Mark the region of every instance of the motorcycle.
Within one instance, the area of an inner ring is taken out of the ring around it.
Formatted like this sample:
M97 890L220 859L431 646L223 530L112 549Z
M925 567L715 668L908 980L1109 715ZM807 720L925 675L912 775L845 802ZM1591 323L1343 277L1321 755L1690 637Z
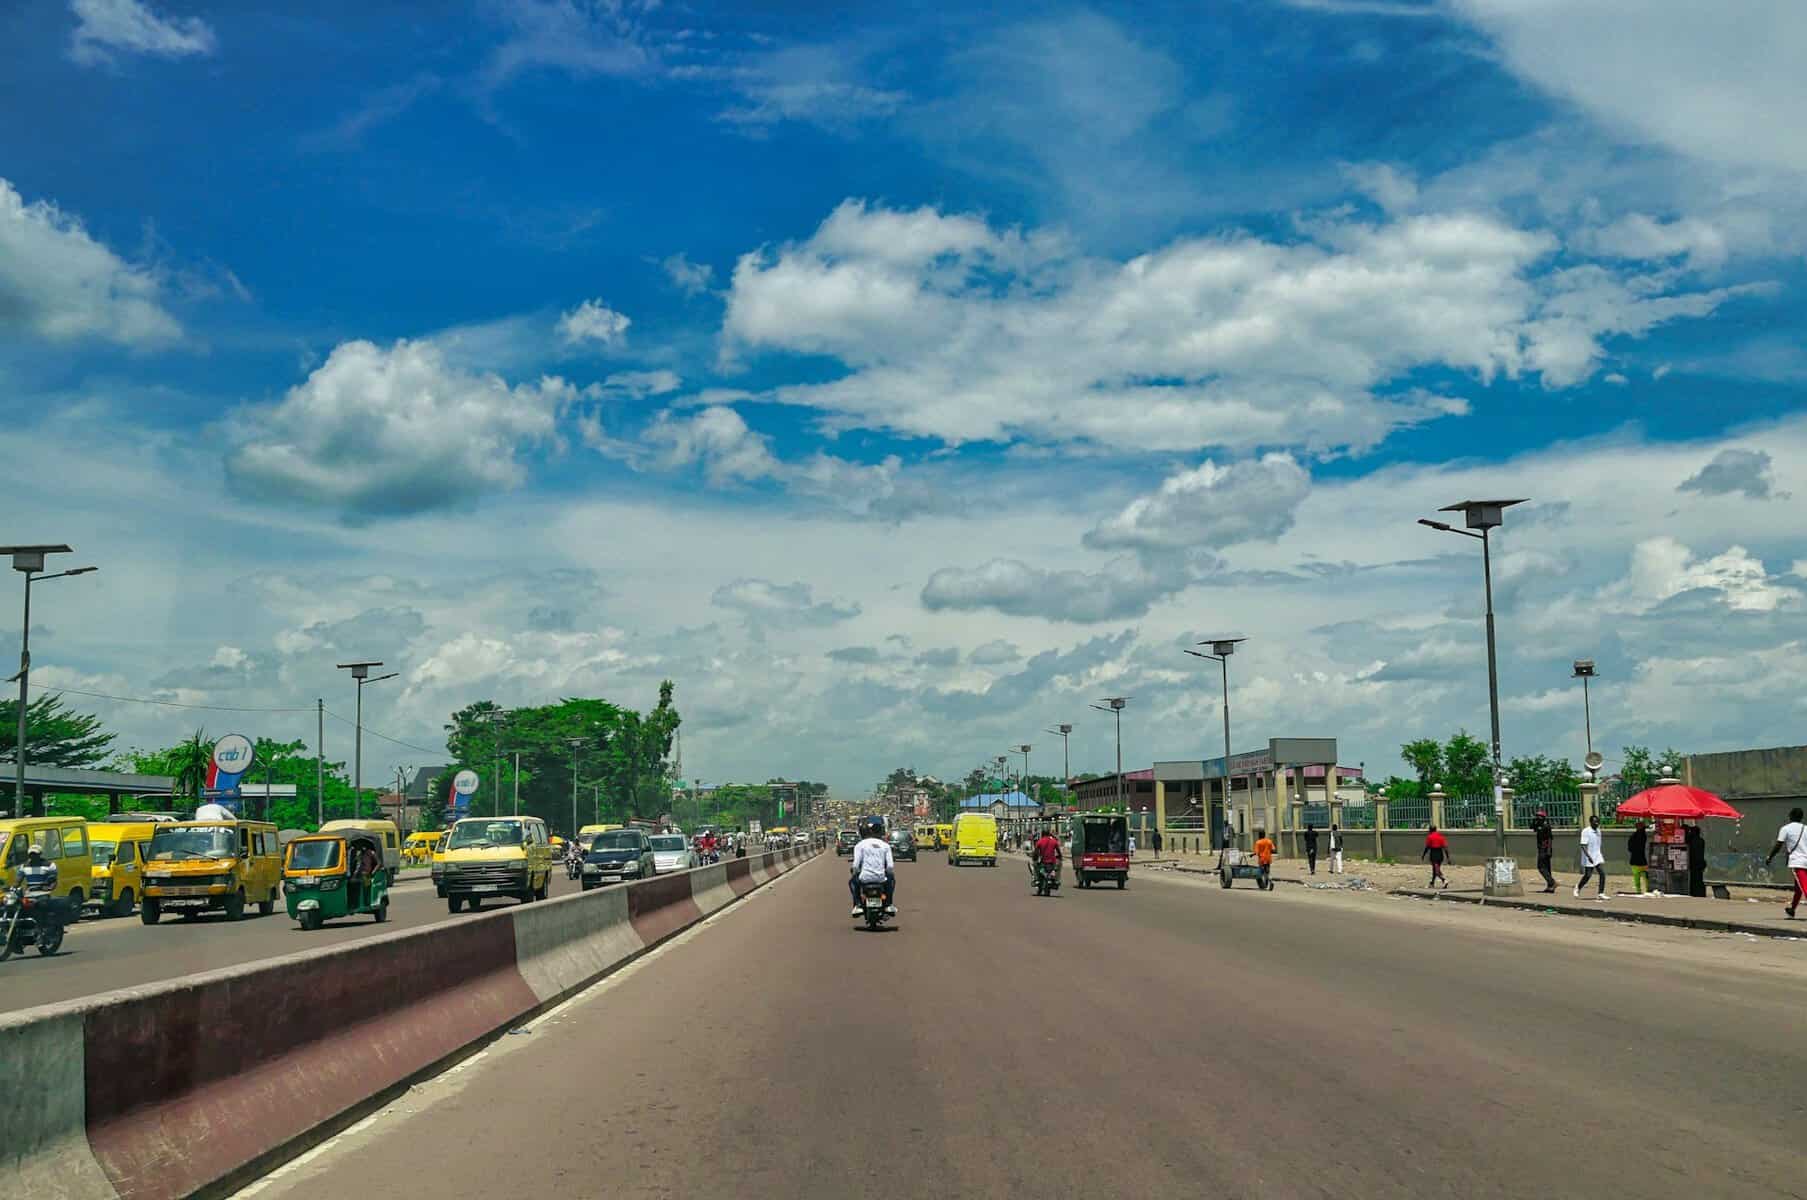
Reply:
M64 902L48 896L28 894L22 887L12 886L0 893L0 962L35 942L40 956L51 956L59 950L64 937L65 919L63 911Z
M862 914L867 930L876 930L882 927L888 918L885 901L885 884L881 882L862 882L859 888Z
M1058 864L1033 863L1032 867L1033 883L1036 895L1040 897L1049 896L1060 887L1060 868Z
M582 858L573 856L567 856L565 862L568 879L575 880L579 879L581 872Z

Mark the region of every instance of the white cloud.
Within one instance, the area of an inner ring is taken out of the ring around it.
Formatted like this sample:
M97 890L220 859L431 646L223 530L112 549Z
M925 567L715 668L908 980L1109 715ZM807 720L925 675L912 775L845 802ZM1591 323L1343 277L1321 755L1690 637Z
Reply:
M727 407L709 407L686 417L675 417L667 410L644 433L642 440L659 451L662 465L668 469L699 464L712 484L721 485L770 479L780 473L782 466L770 450L768 439L752 430L736 410Z
M86 66L110 62L118 52L172 58L213 54L217 44L213 29L199 17L162 16L141 0L71 0L70 7L78 21L70 46L71 59Z
M865 79L861 53L856 48L839 45L790 45L759 55L739 65L716 69L700 68L675 72L693 77L724 79L739 95L741 101L722 110L717 118L730 124L760 130L779 123L798 121L836 128L892 114L908 99L902 91L875 86Z
M777 387L768 398L824 411L827 429L876 428L956 443L975 440L1087 441L1130 450L1254 449L1288 446L1319 454L1366 450L1396 429L1466 410L1466 402L1401 383L1414 372L1441 367L1481 381L1532 376L1555 388L1577 384L1597 370L1611 336L1638 337L1663 322L1705 314L1745 289L1682 292L1674 275L1625 274L1591 263L1537 275L1560 246L1555 237L1478 213L1426 213L1375 224L1336 218L1307 224L1308 240L1283 244L1244 236L1190 237L1122 263L1077 256L1059 239L993 228L977 218L924 209L896 211L850 201L839 206L809 240L743 256L733 273L723 333L731 357L754 349L834 357L848 368L838 380Z
M689 296L699 295L708 289L713 273L711 264L691 262L683 251L664 258L660 265L672 283Z
M1155 493L1139 497L1116 515L1098 524L1084 536L1085 545L1100 550L1132 549L1149 556L1198 547L1220 548L1254 540L1272 541L1286 532L1309 488L1309 475L1289 455L1271 454L1260 459L1221 467L1208 460L1198 467L1169 476Z
M621 344L632 321L626 316L615 311L598 299L588 299L574 309L563 313L557 323L557 330L567 344L593 342L607 347Z
M1021 659L1021 652L1015 644L1002 639L993 639L974 648L968 657L970 662L976 665L998 665L1017 661Z
M635 77L653 70L659 61L647 43L644 16L658 7L655 0L500 0L489 7L508 31L504 40L491 54L480 75L486 89L497 89L521 74L539 70L559 71L574 77Z
M1409 173L1386 163L1349 163L1342 166L1343 175L1359 190L1387 213L1396 213L1410 210L1418 200L1418 189L1415 181Z
M182 330L176 319L161 305L161 285L152 270L126 262L86 232L80 221L44 200L27 203L9 181L0 178L0 333L12 327L32 336L60 341L94 338L136 347L153 346L179 340Z
M1772 612L1785 604L1794 605L1804 597L1802 592L1770 575L1762 561L1737 544L1707 559L1699 556L1677 538L1660 536L1642 541L1634 548L1627 576L1604 591L1602 601L1623 611L1645 612L1663 601L1698 589L1715 593L1728 610L1749 612Z
M920 601L929 612L993 610L1009 616L1039 617L1054 621L1088 623L1128 619L1145 615L1155 601L1181 588L1189 581L1178 572L1151 572L1132 559L1114 562L1099 570L1046 569L1012 558L994 558L975 568L946 567L935 571L921 590Z
M576 398L575 388L556 376L512 387L497 375L471 372L451 366L432 343L401 341L386 349L364 340L339 344L324 363L276 404L242 409L229 425L234 447L226 466L233 485L249 495L335 508L357 518L397 515L468 503L478 495L525 482L522 450L554 439L558 414Z
M1545 90L1573 102L1617 132L1727 166L1807 171L1807 146L1794 121L1780 115L1807 112L1807 7L1794 0L1727 0L1713 5L1686 0L1452 0L1452 7L1494 38L1509 68Z
M861 610L857 604L842 604L827 600L816 601L811 586L802 582L780 584L757 578L741 578L717 587L711 598L712 605L739 613L751 624L786 627L823 626L841 623L858 616Z
M678 390L682 385L682 377L667 368L653 370L620 372L607 376L603 383L604 389L622 392L638 398L667 394Z

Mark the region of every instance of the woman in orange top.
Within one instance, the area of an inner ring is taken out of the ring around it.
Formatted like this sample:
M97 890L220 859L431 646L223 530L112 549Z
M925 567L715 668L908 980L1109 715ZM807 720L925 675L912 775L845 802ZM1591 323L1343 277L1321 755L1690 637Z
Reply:
M1275 842L1268 837L1264 829L1256 829L1257 839L1254 845L1254 850L1259 868L1259 886L1264 889L1271 886L1270 872L1273 859L1277 848Z

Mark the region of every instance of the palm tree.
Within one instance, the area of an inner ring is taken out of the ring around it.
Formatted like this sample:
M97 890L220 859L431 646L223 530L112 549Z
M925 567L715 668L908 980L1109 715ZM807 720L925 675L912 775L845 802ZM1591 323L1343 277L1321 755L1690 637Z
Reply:
M212 747L203 729L197 729L191 738L182 741L169 752L169 769L174 778L173 789L175 794L194 798L197 802L201 799L212 758Z

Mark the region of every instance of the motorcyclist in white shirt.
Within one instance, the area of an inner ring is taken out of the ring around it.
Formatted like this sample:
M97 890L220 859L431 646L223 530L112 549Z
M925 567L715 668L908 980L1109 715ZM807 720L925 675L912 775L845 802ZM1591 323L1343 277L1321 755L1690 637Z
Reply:
M856 844L851 858L849 888L853 906L850 916L857 917L863 915L860 903L860 884L865 883L884 883L886 908L888 915L896 915L895 898L895 864L890 844L881 836L882 831L875 822L867 822L862 831L862 839Z

